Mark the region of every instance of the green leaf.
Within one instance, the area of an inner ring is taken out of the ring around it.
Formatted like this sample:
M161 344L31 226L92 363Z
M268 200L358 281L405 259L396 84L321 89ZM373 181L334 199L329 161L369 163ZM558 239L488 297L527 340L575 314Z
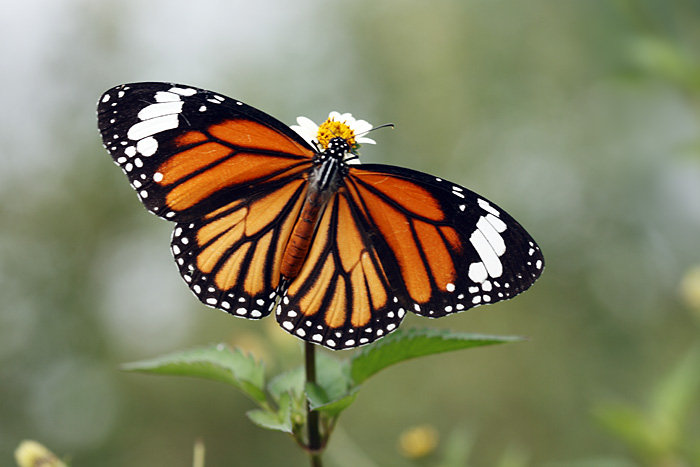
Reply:
M332 417L339 415L342 411L349 407L356 397L358 388L351 389L351 381L348 374L347 365L347 361L342 361L325 352L317 353L316 363L317 367L317 384L306 383L305 388L305 392L312 409L321 411Z
M300 366L291 370L281 373L273 378L268 385L268 390L272 397L278 402L281 396L281 395L287 393L292 394L298 397L302 397L304 386L304 368Z
M205 348L187 350L173 353L152 359L129 363L122 365L122 369L126 371L194 377L218 381L234 386L259 403L263 405L267 403L264 391L264 368L261 362L256 361L253 357L245 354L238 349L232 349L221 344Z
M328 395L331 399L345 396L350 385L350 381L345 370L345 362L337 359L325 352L319 352L316 356L316 370L318 383ZM302 365L281 374L272 379L268 386L268 390L273 397L278 398L280 394L287 392L302 395L305 387L305 369Z
M347 375L346 362L337 359L325 352L319 352L316 356L317 374L318 384L310 384L305 382L305 370L303 366L298 367L283 373L272 379L268 386L268 391L276 401L283 394L292 394L295 400L300 398L305 394L311 404L311 408L320 410L332 416L337 415L354 401L356 395L350 392L350 380Z
M279 410L276 412L269 410L261 409L251 410L246 414L253 423L265 429L280 431L288 433L292 433L291 409L291 400L289 394L285 393L280 396Z
M312 410L317 410L325 413L331 417L335 417L350 406L356 398L359 390L359 386L341 396L333 398L329 397L325 390L319 385L311 383L306 383L306 394Z
M350 359L350 375L355 386L359 385L379 371L387 367L405 360L428 355L475 347L519 341L523 338L512 336L495 336L453 332L448 330L422 329L410 329L406 331L399 330L375 343L364 348Z
M329 354L328 352L323 351L317 354L316 362L317 370L317 383L323 390L327 397L326 403L343 398L347 396L351 387L351 381L348 374L346 361L342 361Z

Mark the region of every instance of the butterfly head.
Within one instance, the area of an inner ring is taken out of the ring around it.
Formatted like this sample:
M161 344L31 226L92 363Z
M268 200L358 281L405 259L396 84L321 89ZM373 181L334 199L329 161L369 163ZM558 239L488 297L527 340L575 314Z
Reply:
M341 137L334 137L330 139L324 152L329 156L334 157L341 160L344 160L346 156L352 149L348 141Z

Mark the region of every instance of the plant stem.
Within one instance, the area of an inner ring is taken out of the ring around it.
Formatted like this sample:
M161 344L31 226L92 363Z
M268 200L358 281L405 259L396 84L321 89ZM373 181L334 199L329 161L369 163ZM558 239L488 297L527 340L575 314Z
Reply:
M308 449L312 467L322 467L322 463L320 451L321 449L321 439L319 427L319 411L311 411L310 403L307 398L306 405L307 411ZM305 342L305 361L306 379L307 383L316 383L315 347L315 345L309 342Z

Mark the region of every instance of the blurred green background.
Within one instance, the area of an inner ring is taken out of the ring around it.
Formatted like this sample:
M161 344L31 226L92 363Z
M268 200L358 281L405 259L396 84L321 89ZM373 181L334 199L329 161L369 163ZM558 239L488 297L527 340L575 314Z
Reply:
M12 465L12 451L23 438L37 439L77 466L190 466L193 442L201 437L207 446L207 465L306 465L305 456L288 437L252 426L243 415L253 404L223 384L122 373L118 364L217 341L238 345L265 359L271 374L301 363L301 346L272 322L248 322L202 306L189 292L176 271L168 249L171 225L148 215L101 145L96 128L95 103L101 92L119 83L147 80L178 82L214 90L260 108L291 124L301 114L320 122L330 110L348 111L375 124L394 122L397 129L374 133L378 145L363 147L363 160L401 165L451 179L495 201L519 220L540 244L548 262L543 276L531 290L516 299L435 321L409 315L402 327L442 327L463 331L528 336L525 342L425 358L389 369L368 383L351 409L344 413L326 456L327 465L440 465L444 449L469 448L469 465L623 466L636 465L673 466L700 465L699 401L700 259L700 2L656 0L284 1L44 1L16 3L0 17L1 74L0 201L0 465ZM396 444L407 428L427 423L437 436L437 451L420 461L405 459Z

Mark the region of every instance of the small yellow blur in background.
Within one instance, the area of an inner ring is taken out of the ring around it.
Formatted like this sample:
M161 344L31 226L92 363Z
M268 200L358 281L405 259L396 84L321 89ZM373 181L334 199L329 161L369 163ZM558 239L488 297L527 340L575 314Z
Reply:
M439 442L439 436L436 428L428 424L424 424L411 427L401 433L398 440L398 447L399 451L404 457L412 459L417 459L425 457L434 452Z
M15 459L19 467L67 467L67 465L63 462L54 454L41 444L32 440L26 440L21 442L15 451Z

